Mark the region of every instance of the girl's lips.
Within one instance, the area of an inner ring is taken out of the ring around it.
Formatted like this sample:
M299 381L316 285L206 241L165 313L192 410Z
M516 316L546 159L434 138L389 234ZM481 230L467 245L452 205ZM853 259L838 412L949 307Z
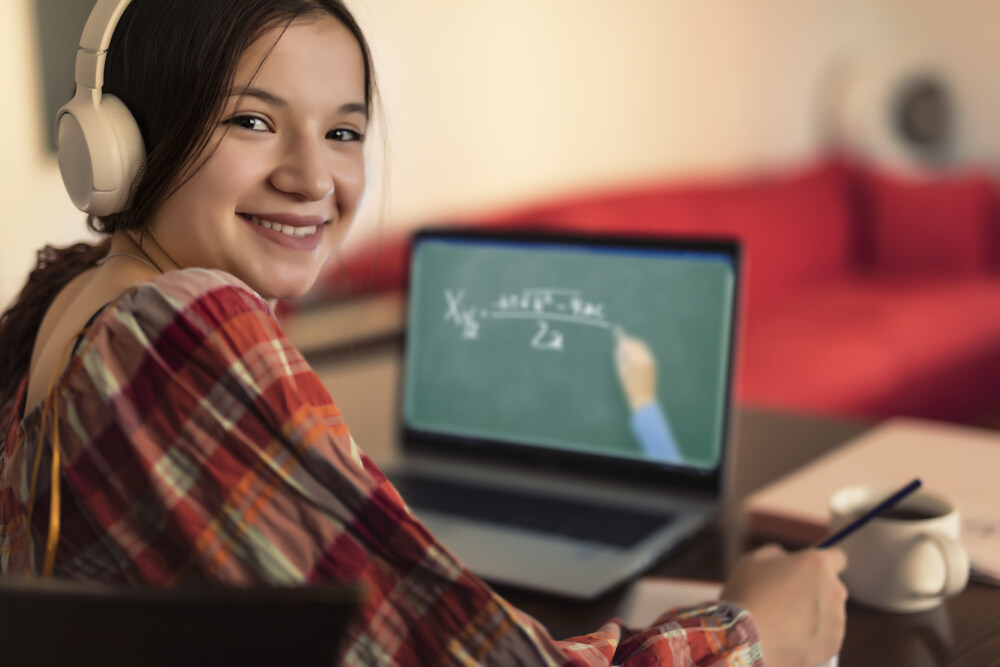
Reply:
M272 229L294 237L303 237L308 236L316 232L319 225L295 225L287 224L251 215L243 215L244 218L267 229Z
M241 213L239 217L256 231L269 241L288 249L303 251L312 251L321 243L325 227L324 221L318 217L310 219L302 218L296 218L298 222L312 222L308 225L301 224L295 225ZM285 217L286 222L289 217Z

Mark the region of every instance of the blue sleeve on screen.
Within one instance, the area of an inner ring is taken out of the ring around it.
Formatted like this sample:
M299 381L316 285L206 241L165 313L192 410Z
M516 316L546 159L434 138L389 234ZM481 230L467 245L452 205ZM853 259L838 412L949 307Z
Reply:
M670 462L680 462L682 457L665 416L658 403L653 401L640 408L633 413L631 420L631 427L646 456L651 459Z

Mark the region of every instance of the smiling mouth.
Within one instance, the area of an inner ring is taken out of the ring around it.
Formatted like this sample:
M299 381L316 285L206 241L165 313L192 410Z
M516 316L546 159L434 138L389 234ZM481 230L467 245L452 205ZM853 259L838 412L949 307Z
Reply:
M315 225L307 226L294 226L271 221L252 215L240 213L241 217L260 226L292 237L299 238L310 236L316 233L320 226Z

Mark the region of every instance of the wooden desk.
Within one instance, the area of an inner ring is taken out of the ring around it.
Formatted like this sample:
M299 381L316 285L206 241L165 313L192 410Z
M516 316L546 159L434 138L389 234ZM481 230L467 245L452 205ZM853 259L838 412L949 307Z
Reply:
M754 489L865 430L865 424L796 416L749 409L739 411L735 445L739 455L723 522L701 533L687 545L651 569L650 575L715 580L724 580L736 555L759 544L744 535L739 520L732 515L740 500ZM934 666L941 665L1000 666L1000 587L972 582L961 594L947 600L944 605L932 611L907 615L882 613L849 603L847 630L840 657L841 667L877 665ZM628 588L623 586L593 601L583 604L506 588L498 588L509 600L542 621L556 637L570 636L595 629L600 623L616 614Z
M717 580L724 579L737 555L755 545L745 538L738 511L740 501L754 490L865 430L870 424L775 413L763 410L739 409L734 422L734 458L726 481L727 496L719 525L696 536L691 542L649 571L654 575ZM977 667L1000 664L1000 588L971 582L967 589L936 610L912 615L892 615L849 605L847 632L839 663L844 667L875 665L968 665ZM357 441L380 466L391 462L396 454L395 430L401 349L398 338L392 335L332 352L308 356L342 409ZM557 638L595 630L602 622L615 615L627 588L623 586L593 601L582 603L513 589L497 587L510 601L540 619Z

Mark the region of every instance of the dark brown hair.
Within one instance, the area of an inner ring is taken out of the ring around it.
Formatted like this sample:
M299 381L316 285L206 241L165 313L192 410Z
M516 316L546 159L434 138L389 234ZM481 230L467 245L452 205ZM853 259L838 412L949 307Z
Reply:
M312 15L330 14L353 34L361 48L365 70L365 102L370 111L376 89L369 47L355 19L340 0L132 0L116 27L108 50L103 91L118 96L135 116L146 146L147 160L132 186L129 201L124 211L99 218L90 215L87 223L94 231L109 235L119 231L144 232L163 203L204 160L213 129L221 118L240 57L255 40L273 28L287 27L295 19ZM11 400L29 367L32 348L43 317L57 294L74 278L93 265L108 252L109 238L95 245L80 243L62 249L48 246L39 251L37 264L11 307L0 316L0 410Z

